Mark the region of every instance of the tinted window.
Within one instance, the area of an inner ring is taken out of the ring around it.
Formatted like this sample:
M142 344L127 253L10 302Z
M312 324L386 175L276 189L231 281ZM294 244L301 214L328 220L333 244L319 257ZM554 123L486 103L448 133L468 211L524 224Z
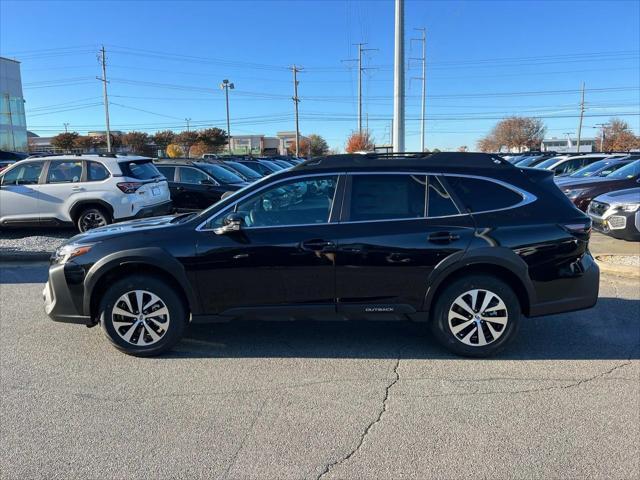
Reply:
M82 161L80 160L75 161L63 160L58 160L54 161L51 161L48 171L47 178L47 183L66 183L79 182L82 174Z
M157 165L156 167L159 171L168 181L173 182L174 180L175 167L171 166L161 166Z
M597 172L611 163L611 160L600 160L593 163L577 170L573 172L570 176L575 178L578 177L587 177L591 176Z
M262 175L269 175L275 171L270 169L264 165L257 162L242 162L242 164L261 174Z
M640 160L637 160L629 164L608 175L607 178L618 179L630 179L640 175Z
M179 169L180 175L180 182L190 184L200 184L204 180L209 180L209 177L203 172L194 168L182 167Z
M125 176L141 180L147 180L162 176L150 159L141 161L128 161L119 162L120 168Z
M350 211L349 220L356 221L415 218L424 217L425 203L426 177L422 175L352 175Z
M279 184L260 192L241 203L236 207L236 211L244 215L246 226L251 227L320 224L328 222L336 188L337 176L330 176L326 177L316 177L306 180L297 180ZM222 221L218 218L216 224Z
M225 165L229 164L228 165L235 170L242 174L246 177L251 180L256 180L262 178L262 175L248 167L244 165L237 162L225 162Z
M244 180L240 177L228 169L220 165L212 164L199 164L199 167L206 171L208 173L217 181L222 184L235 184L244 182Z
M428 186L427 217L441 217L445 216L456 215L460 213L446 190L436 176L430 176Z
M15 184L20 184L24 185L29 184L37 184L45 162L33 162L23 163L21 162L5 174L2 179L2 185Z
M91 161L87 161L87 181L98 181L103 180L109 177L109 173L107 169L100 163Z
M568 160L564 162L555 168L554 169L555 174L562 174L569 173L573 172L578 169L584 165L585 160L580 158L576 158L574 159Z
M464 206L473 212L479 212L507 208L516 204L522 200L522 196L518 193L510 189L491 181L467 177L447 176L445 178L446 182L453 190Z

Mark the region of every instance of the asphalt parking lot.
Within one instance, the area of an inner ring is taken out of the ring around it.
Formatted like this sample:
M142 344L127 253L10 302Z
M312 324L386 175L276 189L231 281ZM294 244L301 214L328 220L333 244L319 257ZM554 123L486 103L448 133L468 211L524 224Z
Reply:
M176 352L164 358L138 359L122 355L108 345L99 329L53 323L43 313L41 293L46 271L42 265L0 264L0 330L1 428L0 478L227 478L231 479L404 478L638 478L640 474L640 286L637 281L603 275L600 301L595 309L523 321L518 339L504 355L490 360L462 360L442 351L417 325L381 323L238 323L191 327Z

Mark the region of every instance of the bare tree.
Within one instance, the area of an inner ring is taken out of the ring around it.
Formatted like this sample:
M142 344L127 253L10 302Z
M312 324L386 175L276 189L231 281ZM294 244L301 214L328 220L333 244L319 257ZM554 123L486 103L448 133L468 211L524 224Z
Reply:
M546 128L540 119L528 117L521 117L513 116L498 122L489 135L478 142L478 148L483 151L494 151L503 146L521 151L524 149L535 149L539 148L546 132Z

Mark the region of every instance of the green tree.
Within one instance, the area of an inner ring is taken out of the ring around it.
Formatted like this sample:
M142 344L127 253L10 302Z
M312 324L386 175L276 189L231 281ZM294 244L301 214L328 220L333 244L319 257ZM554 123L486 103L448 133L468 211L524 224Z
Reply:
M227 132L219 128L210 128L201 130L196 133L198 133L197 142L200 143L208 148L210 152L203 152L206 153L212 153L219 152L226 145L227 141Z
M122 143L127 146L135 153L142 153L149 140L149 136L147 133L135 131L131 131L123 135L122 139Z
M79 135L77 132L65 132L57 135L52 138L51 143L53 147L60 149L66 152L69 152L75 146L75 142Z
M325 139L321 136L317 134L310 134L308 137L309 142L310 156L319 156L326 155L329 151L329 147Z

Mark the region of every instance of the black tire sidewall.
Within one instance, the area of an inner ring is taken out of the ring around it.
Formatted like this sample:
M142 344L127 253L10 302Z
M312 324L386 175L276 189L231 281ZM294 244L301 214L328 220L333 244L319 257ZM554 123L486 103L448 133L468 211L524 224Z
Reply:
M100 301L99 312L100 323L102 330L111 343L119 350L125 353L136 356L152 356L161 354L171 349L181 338L187 322L186 315L186 310L181 299L171 286L161 280L148 276L138 275L125 278L114 283L105 293ZM148 346L138 346L128 343L118 335L111 321L111 313L117 299L125 293L134 290L146 290L160 297L169 310L170 320L169 328L160 341Z
M76 226L79 231L83 233L91 230L82 230L81 223L82 218L86 215L93 212L100 214L105 220L105 224L107 225L111 223L111 219L109 215L103 208L95 207L89 207L81 210L77 218L76 222Z
M519 327L521 312L520 304L516 294L505 282L498 278L488 275L473 275L461 278L455 281L444 290L437 300L430 323L431 331L442 345L449 350L459 355L471 357L485 357L493 355L504 349L513 339L516 335ZM459 341L451 331L448 322L448 315L451 305L458 296L472 289L482 289L490 291L498 295L506 305L508 313L508 320L506 330L496 341L481 347L475 347L469 346Z

